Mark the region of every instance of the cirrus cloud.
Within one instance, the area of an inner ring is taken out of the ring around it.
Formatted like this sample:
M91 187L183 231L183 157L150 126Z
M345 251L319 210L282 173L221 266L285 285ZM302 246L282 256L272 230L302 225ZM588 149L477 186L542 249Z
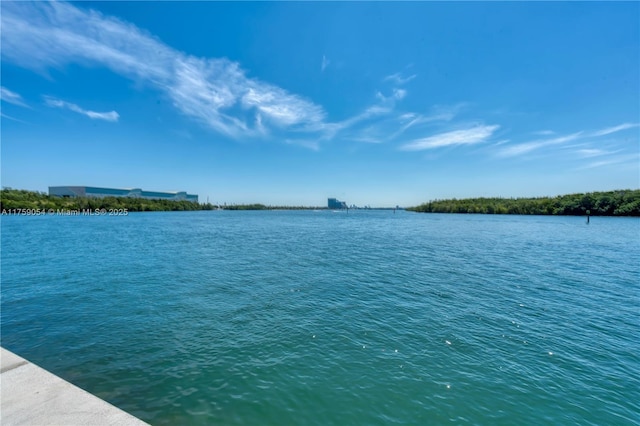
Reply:
M589 136L594 137L604 136L607 135L639 126L639 123L624 123L618 126L614 126L596 131L589 134Z
M2 31L2 58L27 68L45 72L50 67L62 67L70 63L105 66L118 74L164 92L180 112L205 124L217 131L232 137L257 135L264 133L261 127L266 121L276 126L303 130L306 126L321 123L325 116L323 109L301 96L293 94L281 88L247 76L238 63L222 58L198 58L173 49L134 25L92 10L85 10L66 3L52 2L26 3L4 3L1 17ZM67 107L78 112L83 109Z
M49 97L45 97L45 101L46 105L53 107L68 109L72 111L86 116L92 119L98 119L113 122L117 122L120 116L116 111L104 112L97 112L89 110L84 109L75 104L57 99Z
M565 136L550 139L536 140L511 146L506 147L499 152L499 156L504 157L511 157L525 154L543 147L561 144L578 139L585 132L577 132L572 134Z
M439 148L448 146L476 144L486 141L501 126L497 125L479 125L468 129L458 130L442 133L424 138L414 140L400 147L401 150L408 151L418 151Z
M0 100L16 105L20 106L27 107L22 98L21 95L10 90L3 86L0 86Z

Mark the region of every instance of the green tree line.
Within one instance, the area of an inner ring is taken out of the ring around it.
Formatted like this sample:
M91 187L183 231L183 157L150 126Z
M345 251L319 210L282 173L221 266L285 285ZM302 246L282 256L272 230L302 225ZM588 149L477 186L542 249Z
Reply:
M159 200L125 197L106 197L102 198L90 197L81 197L65 198L53 196L41 192L4 188L0 192L0 209L8 211L12 209L52 210L119 209L126 209L131 212L156 211L184 211L221 209L228 210L297 210L316 209L320 207L310 207L296 206L292 207L280 206L268 206L261 204L239 204L219 206L208 203L201 204L188 201Z
M553 197L525 198L479 198L436 200L427 202L415 207L405 209L416 212L449 213L511 214L532 215L577 215L610 216L640 216L640 190L615 190L617 191L597 192L564 195Z
M106 197L102 198L88 197L81 197L65 198L53 196L40 192L3 188L0 192L0 210L22 209L43 210L47 211L51 209L55 210L112 209L126 209L131 212L146 211L177 211L210 210L216 208L211 203L204 204L183 200L179 201L171 200L162 200L125 197Z

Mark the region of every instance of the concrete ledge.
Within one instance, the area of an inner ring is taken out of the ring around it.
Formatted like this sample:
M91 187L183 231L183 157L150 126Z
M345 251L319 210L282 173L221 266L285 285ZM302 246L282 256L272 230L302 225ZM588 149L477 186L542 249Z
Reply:
M128 425L135 426L148 424L89 393L73 385L3 348L0 348L0 422L3 426L16 425Z

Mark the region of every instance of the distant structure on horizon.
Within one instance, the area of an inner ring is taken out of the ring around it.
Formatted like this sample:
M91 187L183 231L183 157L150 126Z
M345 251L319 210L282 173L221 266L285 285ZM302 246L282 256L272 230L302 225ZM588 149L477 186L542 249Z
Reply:
M348 208L346 202L337 200L336 198L328 198L328 208L331 209L346 209Z
M198 194L187 194L187 192L167 192L145 191L139 188L127 189L104 188L84 186L49 186L49 196L68 197L94 197L98 198L109 197L125 197L149 199L160 199L165 200L198 202Z

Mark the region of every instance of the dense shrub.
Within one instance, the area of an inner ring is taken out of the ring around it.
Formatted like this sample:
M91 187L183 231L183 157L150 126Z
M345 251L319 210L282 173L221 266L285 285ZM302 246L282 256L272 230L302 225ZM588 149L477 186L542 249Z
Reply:
M584 194L573 194L554 197L528 198L483 198L439 200L430 201L421 205L406 209L418 212L453 213L515 214L534 215L584 215L589 214L595 216L640 216L640 190L619 190L604 192L596 192Z

